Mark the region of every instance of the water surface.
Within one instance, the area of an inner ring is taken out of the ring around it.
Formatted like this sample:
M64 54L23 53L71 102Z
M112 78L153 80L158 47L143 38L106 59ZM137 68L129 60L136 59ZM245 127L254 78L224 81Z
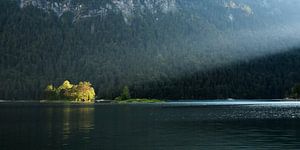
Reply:
M109 150L114 149L127 150L140 149L171 150L228 149L299 149L300 145L300 102L256 101L205 101L203 102L173 102L162 104L111 105L113 104L80 105L50 104L26 103L0 103L0 149L6 150L13 149L31 150L34 149L68 149L72 150L97 149Z

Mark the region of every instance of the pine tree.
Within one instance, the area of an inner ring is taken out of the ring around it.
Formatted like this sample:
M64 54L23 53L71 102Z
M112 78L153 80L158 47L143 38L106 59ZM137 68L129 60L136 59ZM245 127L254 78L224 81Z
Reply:
M127 100L131 98L130 93L128 86L125 86L122 91L121 98L123 100Z

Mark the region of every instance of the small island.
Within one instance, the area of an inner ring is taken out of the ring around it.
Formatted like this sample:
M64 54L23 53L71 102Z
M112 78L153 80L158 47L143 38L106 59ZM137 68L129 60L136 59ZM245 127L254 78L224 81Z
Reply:
M96 99L96 94L94 88L93 88L91 83L87 81L80 82L77 84L72 84L69 80L65 80L60 86L56 87L51 84L46 87L45 92L45 100L41 101L42 102L52 102L73 103L93 103L98 102L100 101L94 99ZM107 100L111 103L117 104L136 103L161 103L165 101L156 99L136 98L132 98L130 94L130 92L128 86L125 86L122 90L120 96L117 97L113 100Z
M49 101L56 101L73 102L77 102L94 103L94 102L96 95L91 83L86 81L82 82L79 82L79 84L72 84L67 80L66 80L58 87L53 86L52 84L47 86L45 90L45 99Z
M128 86L125 86L122 91L120 96L116 97L114 102L117 103L121 104L132 103L161 103L165 101L161 100L155 99L137 98L131 98L130 92Z

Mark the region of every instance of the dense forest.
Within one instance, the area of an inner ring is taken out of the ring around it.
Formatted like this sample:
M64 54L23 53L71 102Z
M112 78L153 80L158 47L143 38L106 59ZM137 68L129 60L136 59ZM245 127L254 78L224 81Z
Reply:
M264 5L259 1L252 1L246 4L243 0L232 1L228 0L201 1L195 0L168 0L167 6L163 5L164 0L151 5L151 9L145 9L144 5L150 6L147 0L140 0L141 4L127 5L121 7L109 0L99 2L92 0L74 0L72 4L77 4L85 9L76 12L78 6L60 14L45 7L34 5L20 6L21 2L34 0L0 0L0 99L43 99L45 86L51 84L57 86L67 79L74 83L81 81L90 81L93 85L98 98L112 99L119 96L119 91L127 85L131 92L132 98L188 99L221 98L283 98L294 84L300 81L300 53L297 49L297 44L300 40L300 33L294 23L299 17L291 6L296 4L285 3L279 0L271 1L269 5ZM100 6L106 6L107 10L102 14L95 13ZM34 1L55 2L48 0L36 0ZM54 3L50 6L60 6ZM174 7L171 2L177 3ZM292 22L288 26L287 22Z
M300 49L296 49L288 52L282 53L248 61L244 61L217 68L212 69L208 71L201 71L196 73L190 74L187 73L178 78L166 79L160 81L148 83L146 88L145 86L143 90L137 87L134 91L139 94L141 93L144 95L137 95L140 96L145 96L145 94L150 97L155 94L158 98L181 99L192 99L207 98L211 99L218 98L246 98L250 99L263 98L284 98L288 97L295 98L299 98L300 93L299 89L300 77Z

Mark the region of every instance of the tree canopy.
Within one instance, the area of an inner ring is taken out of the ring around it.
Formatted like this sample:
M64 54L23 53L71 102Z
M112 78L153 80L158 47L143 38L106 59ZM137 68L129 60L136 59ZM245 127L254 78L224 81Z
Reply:
M128 86L125 86L122 90L121 95L120 96L115 98L115 100L120 101L127 100L131 98L130 93Z
M291 90L291 92L289 96L290 98L299 99L300 99L300 83L296 84Z
M96 95L91 83L86 81L82 82L79 82L79 84L72 84L67 80L57 88L51 84L46 87L45 92L45 98L48 100L68 100L82 102L93 102L95 99Z

